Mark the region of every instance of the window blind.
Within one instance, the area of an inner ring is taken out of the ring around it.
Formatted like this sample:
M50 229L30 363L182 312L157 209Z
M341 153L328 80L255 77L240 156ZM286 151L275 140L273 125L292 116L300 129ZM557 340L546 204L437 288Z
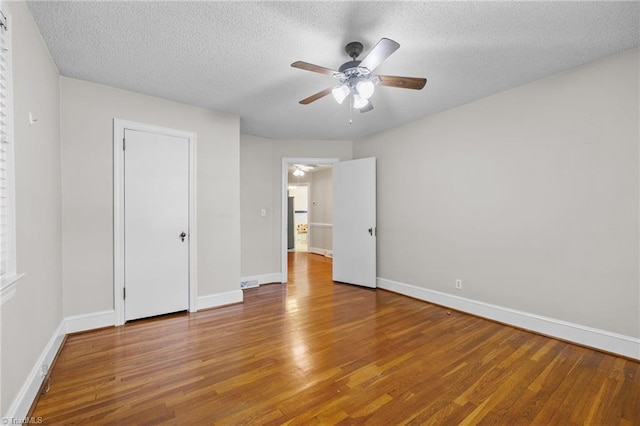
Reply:
M0 278L3 282L9 275L13 275L13 245L13 172L12 167L13 155L13 149L10 131L10 110L11 106L10 97L10 66L9 35L5 15L0 10Z

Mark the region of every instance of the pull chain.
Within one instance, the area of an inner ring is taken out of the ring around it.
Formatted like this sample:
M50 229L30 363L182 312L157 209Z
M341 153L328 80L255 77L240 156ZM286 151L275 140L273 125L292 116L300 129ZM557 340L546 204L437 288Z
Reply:
M350 126L352 124L353 112L353 96L350 96L350 117L349 122Z

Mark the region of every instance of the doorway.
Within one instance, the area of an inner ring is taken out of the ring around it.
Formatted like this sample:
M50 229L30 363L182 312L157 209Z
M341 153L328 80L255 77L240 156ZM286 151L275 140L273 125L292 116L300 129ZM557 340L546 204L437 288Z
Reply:
M282 158L282 247L281 251L282 267L282 282L288 282L288 258L290 252L303 252L331 257L332 253L332 225L331 221L332 209L332 165L340 160L333 158Z
M373 288L377 287L376 258L377 253L376 200L376 159L371 157L341 162L335 159L298 159L282 158L282 221L281 229L282 283L287 282L288 274L288 233L289 227L287 209L289 200L288 193L289 170L292 165L297 168L306 164L321 164L331 166L332 177L328 186L331 190L331 201L318 206L316 202L318 191L312 188L311 212L309 226L309 252L327 255L333 257L332 268L333 280ZM331 241L329 250L315 249L318 244L314 231L323 229L328 232ZM315 222L317 218L313 212L320 212L323 206L332 217L327 223Z
M196 133L119 120L114 120L114 305L116 325L122 325L125 321L184 310L196 311L196 266L195 161Z

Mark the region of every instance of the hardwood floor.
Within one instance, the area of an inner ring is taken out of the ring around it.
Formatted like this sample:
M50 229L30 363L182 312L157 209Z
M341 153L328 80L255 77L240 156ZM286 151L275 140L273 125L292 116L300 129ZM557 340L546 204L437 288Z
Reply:
M51 373L51 390L40 399L31 415L42 417L44 424L178 424L311 424L357 424L380 425L420 424L583 425L640 425L640 363L508 327L385 291L332 283L330 277L331 259L307 253L291 253L289 285L272 284L245 291L245 303L189 314L177 314L69 336Z

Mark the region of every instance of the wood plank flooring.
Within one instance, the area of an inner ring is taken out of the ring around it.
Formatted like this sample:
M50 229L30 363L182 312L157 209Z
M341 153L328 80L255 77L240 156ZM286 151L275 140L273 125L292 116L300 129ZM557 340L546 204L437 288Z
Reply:
M51 373L51 388L37 403L31 415L42 417L44 424L119 424L229 425L270 424L460 425L481 424L522 425L640 425L640 363L551 339L384 291L333 283L330 278L331 260L315 254L290 254L290 282L245 290L245 303L189 314L177 314L69 336Z

